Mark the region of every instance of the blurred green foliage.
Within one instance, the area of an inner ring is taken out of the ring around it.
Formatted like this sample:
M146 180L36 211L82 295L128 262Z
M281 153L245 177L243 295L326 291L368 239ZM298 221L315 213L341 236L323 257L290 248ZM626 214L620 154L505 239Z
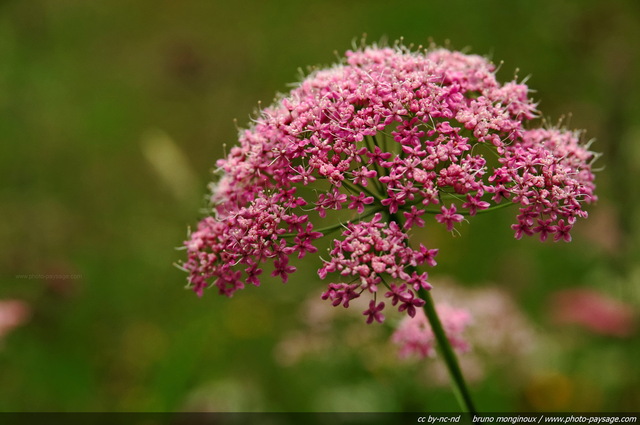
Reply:
M500 66L500 80L533 75L528 82L547 120L586 130L586 137L598 139L593 148L604 153L597 179L600 202L592 208L592 218L578 224L572 245L512 240L512 209L474 219L458 239L431 228L422 236L442 251L432 275L450 276L474 289L490 282L509 291L545 337L545 348L531 361L530 370L513 381L509 368L496 367L472 389L481 410L557 409L562 410L636 410L640 404L638 331L628 338L597 336L580 329L558 326L549 320L549 294L558 289L583 286L597 289L636 308L640 303L640 196L636 185L640 176L640 9L638 1L436 1L432 2L344 1L151 1L3 0L0 7L0 299L19 299L30 303L31 320L5 337L0 348L0 411L149 411L214 410L240 411L423 410L442 411L458 409L449 388L431 385L407 366L372 368L359 355L362 349L344 340L348 349L284 366L276 349L284 334L300 327L300 301L323 291L312 260L299 264L300 272L286 286L271 281L226 300L210 291L201 299L184 289L185 275L172 266L184 253L175 250L185 238L187 226L196 226L214 163L236 139L236 126L244 127L261 99L264 105L298 79L298 67L330 64L366 32L368 41L404 39L405 44L449 43L454 48L491 56ZM373 351L389 350L389 329L381 328ZM21 278L17 275L81 275L74 279Z

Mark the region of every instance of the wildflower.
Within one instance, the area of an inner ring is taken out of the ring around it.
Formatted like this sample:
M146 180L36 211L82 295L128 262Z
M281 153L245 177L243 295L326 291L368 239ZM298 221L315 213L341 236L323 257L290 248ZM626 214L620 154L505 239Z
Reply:
M371 300L370 303L369 308L362 313L367 316L367 324L371 324L374 320L381 323L384 321L385 316L381 312L384 307L384 302L380 302L377 306L375 300Z
M413 317L421 304L416 292L430 287L426 273L416 273L417 266L435 266L436 249L409 245L411 229L428 225L425 216L429 214L451 231L466 218L492 209L505 199L520 206L514 230L516 237L538 233L542 239L570 240L570 231L577 218L587 217L583 206L595 200L591 163L595 155L579 142L579 134L556 129L526 130L523 123L536 117L535 103L528 97L528 87L515 81L502 84L495 79L495 66L482 57L442 49L415 52L401 46L381 48L375 46L347 52L341 64L314 72L260 113L250 128L239 133L239 144L217 163L220 178L211 190L212 215L204 218L186 242L187 260L182 266L188 273L189 286L200 296L209 285L228 297L248 284L259 285L264 266L272 263L274 275L286 283L297 267L289 260L317 252L316 240L342 228L318 271L320 277L336 276L322 296L333 304L347 306L352 299L366 293L375 301L380 285L393 306ZM383 320L381 302L364 311L368 322ZM343 222L328 227L316 228L318 221L331 219ZM499 159L496 167L490 167L484 154L488 154ZM407 283L400 296L391 285Z
M464 219L464 216L460 214L456 214L456 206L453 203L448 209L443 205L441 208L442 213L435 216L436 221L443 224L447 225L447 230L449 231L453 230L454 224L460 222Z

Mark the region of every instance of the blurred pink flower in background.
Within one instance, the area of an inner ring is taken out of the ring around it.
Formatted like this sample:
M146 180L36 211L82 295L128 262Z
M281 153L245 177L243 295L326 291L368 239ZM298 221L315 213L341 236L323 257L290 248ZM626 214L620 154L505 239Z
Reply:
M436 353L435 349L436 341L435 336L428 322L425 312L421 309L416 311L415 317L405 317L401 322L392 337L392 341L400 346L399 351L400 358L403 358L414 355L421 357L433 357ZM462 334L472 319L468 311L451 307L447 304L436 305L436 309L441 321L444 330L453 348L462 353L469 350L469 344L463 339Z
M300 312L300 327L284 334L274 352L275 360L283 366L293 367L304 359L338 358L338 353L350 350L358 355L367 368L396 370L403 363L410 368L420 365L420 381L429 386L447 386L449 382L446 369L441 362L431 361L436 343L422 309L417 309L413 319L399 312L390 312L387 323L394 323L397 328L389 339L396 344L387 344L386 349L380 349L379 340L389 336L388 328L368 327L364 328L351 319L359 315L358 310L366 305L367 301L360 298L352 300L360 307L346 315L333 309L329 309L313 295L303 303ZM534 325L521 309L508 291L495 287L469 288L461 285L451 278L440 278L433 281L438 287L436 308L452 346L461 354L458 360L468 382L480 382L495 368L510 367L512 377L518 379L529 372L534 349L541 341Z
M0 300L0 341L13 329L21 325L28 320L30 314L30 310L27 304L24 302L16 300Z
M494 369L508 367L512 372L513 379L527 374L532 356L536 353L535 349L541 341L533 323L517 303L512 294L505 290L494 286L486 286L475 288L464 287L451 278L442 278L434 282L439 288L437 299L438 312L442 319L443 324L453 346L460 349L456 344L466 343L466 350L459 358L460 366L468 382L480 382ZM417 360L424 363L423 379L436 386L447 386L449 381L446 369L440 362ZM453 329L449 330L443 316L451 316L448 320ZM465 312L470 318L464 323L464 317L459 311ZM457 327L463 322L465 326L464 333ZM454 334L458 339L464 336L464 340L451 341ZM443 310L441 306L446 306L450 311ZM402 349L397 354L402 358ZM458 309L458 314L451 311Z
M636 326L636 316L634 308L630 305L612 298L594 290L585 288L575 288L558 291L551 295L549 307L554 323L565 325L577 325L596 334L620 337L629 337L634 333Z

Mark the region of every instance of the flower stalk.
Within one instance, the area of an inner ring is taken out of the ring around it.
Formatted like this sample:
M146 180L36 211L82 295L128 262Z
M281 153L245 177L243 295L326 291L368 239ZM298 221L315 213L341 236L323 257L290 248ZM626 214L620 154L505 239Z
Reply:
M457 357L453 349L445 332L437 312L430 292L422 289L417 293L425 302L423 309L438 343L438 347L448 370L454 392L460 406L463 411L473 414L477 413L469 390L458 362Z
M418 297L424 301L423 309L436 340L438 349L444 361L450 377L453 391L460 406L463 411L469 413L474 414L477 412L456 355L443 326L437 311L430 291L420 287L417 292ZM398 214L391 214L390 219L403 225L403 221ZM412 272L419 273L417 267L412 266L409 268Z

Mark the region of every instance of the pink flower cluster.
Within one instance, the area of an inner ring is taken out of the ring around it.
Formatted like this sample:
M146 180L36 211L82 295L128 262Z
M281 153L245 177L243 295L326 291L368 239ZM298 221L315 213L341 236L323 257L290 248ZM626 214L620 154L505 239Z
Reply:
M512 201L521 205L518 223L511 226L516 232L516 238L520 239L523 234L530 235L537 233L543 242L552 234L555 241L571 241L570 231L578 217L587 218L587 212L582 209L582 202L590 203L596 200L594 178L589 162L596 157L579 143L579 134L573 132L561 132L557 130L533 129L524 133L520 141L505 148L504 157L499 159L503 166L496 169L491 179L494 185L490 190L495 194L495 198L512 196Z
M427 281L427 273L418 274L415 270L410 275L406 270L407 266L416 267L423 264L434 266L437 250L430 250L420 243L418 251L410 248L406 242L408 235L401 230L396 222L385 223L381 222L382 214L376 213L370 222L350 223L343 233L344 240L334 240L335 247L330 252L331 258L317 271L323 280L330 272L338 272L343 276L353 276L356 283L331 283L328 290L322 295L322 299L331 299L334 306L341 305L347 307L352 299L359 297L362 291L366 290L375 295L384 275L388 275L391 279L407 282L399 286L392 283L386 285L391 289L384 296L390 298L392 305L398 304L399 311L406 310L411 317L415 316L416 307L421 307L425 303L413 293L421 288L430 289L431 285ZM369 324L374 320L381 322L385 319L380 311L384 308L384 302L377 304L372 300L368 309L364 313Z
M184 265L190 286L200 295L211 284L228 297L248 284L259 285L264 266L272 263L272 275L286 280L295 270L289 259L316 252L315 240L340 228L344 230L318 272L323 279L334 272L346 279L330 283L323 297L336 305L348 306L349 301L366 291L374 298L365 313L369 322L383 320L384 302L377 302L377 287L383 284L391 304L413 316L420 303L415 291L429 287L426 273L417 273L416 267L424 264L435 265L436 250L408 245L411 228L426 226L426 215L431 215L450 231L467 217L496 208L505 199L521 206L514 229L517 237L539 233L541 239L570 240L569 232L577 217L587 216L582 206L595 200L590 163L595 155L579 142L577 134L560 130L526 130L523 123L536 117L535 104L529 99L527 86L513 81L502 85L496 80L494 65L482 57L442 49L414 52L402 47L388 48L369 47L347 53L343 63L312 73L293 90L262 111L251 127L239 134L239 145L232 148L227 158L217 161L220 178L212 187L212 215L203 219L186 243L188 258ZM333 218L332 225L316 229L316 223Z

